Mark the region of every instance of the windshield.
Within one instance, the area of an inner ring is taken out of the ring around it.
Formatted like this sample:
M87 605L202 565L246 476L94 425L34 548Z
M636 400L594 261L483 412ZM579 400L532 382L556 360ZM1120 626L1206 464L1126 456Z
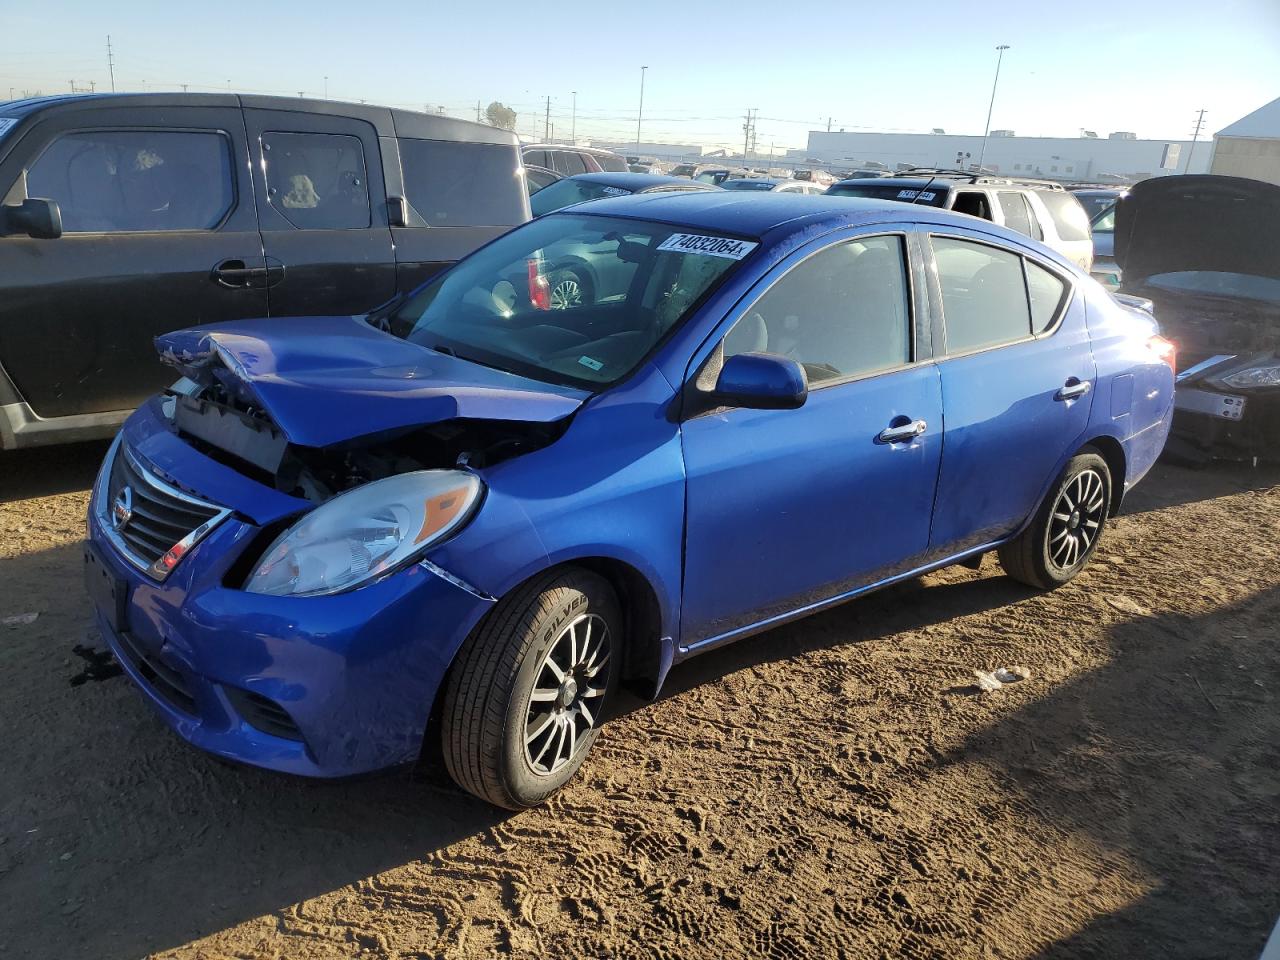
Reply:
M1179 271L1153 275L1144 280L1145 285L1176 292L1247 299L1280 304L1280 279L1253 275L1210 271Z
M946 187L926 189L922 192L919 186L900 186L892 184L869 184L840 182L827 189L826 194L832 196L841 196L920 203L926 205L941 207L945 204L947 193Z
M629 189L607 185L597 182L570 178L561 180L538 191L530 200L532 215L537 217L573 204L608 197L629 195L633 192Z
M593 387L611 384L630 374L666 334L680 324L715 286L758 246L756 242L686 230L669 225L625 219L563 214L532 222L505 235L418 290L388 318L392 333L428 348L543 381Z
M723 189L732 190L771 191L774 187L774 183L770 181L749 179L742 179L738 180L726 180L721 185Z

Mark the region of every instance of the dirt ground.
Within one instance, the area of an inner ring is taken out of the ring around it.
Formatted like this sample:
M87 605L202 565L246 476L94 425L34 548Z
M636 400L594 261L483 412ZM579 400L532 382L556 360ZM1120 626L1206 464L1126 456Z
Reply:
M1161 465L1133 495L1088 572L1063 590L1039 595L1004 578L995 563L938 573L678 666L660 702L624 704L576 781L546 808L509 816L467 798L434 769L326 786L222 764L188 747L165 729L101 650L80 585L82 514L102 444L0 457L0 619L35 612L36 621L0 627L0 956L18 958L594 957L1254 958L1280 909L1280 471L1225 464L1195 473ZM1032 679L988 695L976 692L972 670L1025 665Z

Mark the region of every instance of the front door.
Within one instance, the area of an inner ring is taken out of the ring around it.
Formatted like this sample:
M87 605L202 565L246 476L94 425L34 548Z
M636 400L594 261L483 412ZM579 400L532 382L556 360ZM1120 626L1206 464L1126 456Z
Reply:
M378 137L373 124L356 118L286 111L245 109L245 118L254 159L254 173L264 246L270 273L269 299L271 316L308 316L364 313L393 297L396 289L395 265Z
M57 116L30 129L0 166L0 191L10 205L29 197L56 200L61 210L64 235L55 240L0 236L0 363L38 416L48 418L131 409L176 377L156 359L153 337L179 328L267 315L267 295L262 280L264 262L247 165L248 157L240 111L233 107L96 107Z
M920 362L922 350L914 345L912 293L904 233L822 242L793 256L764 280L723 341L723 353L767 352L798 360L808 373L810 390L806 404L792 411L721 409L688 420L681 428L687 475L687 534L681 644L686 647L711 643L913 567L927 548L942 441L941 393L937 368Z

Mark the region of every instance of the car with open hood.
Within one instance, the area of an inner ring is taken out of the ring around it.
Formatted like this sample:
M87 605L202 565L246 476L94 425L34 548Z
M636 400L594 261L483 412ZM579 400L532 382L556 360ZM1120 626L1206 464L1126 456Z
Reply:
M1123 271L1122 292L1150 300L1163 330L1178 346L1179 363L1177 408L1169 451L1185 460L1201 460L1214 455L1241 458L1280 458L1280 186L1248 179L1213 175L1188 175L1145 180L1132 188L1115 206L1114 256Z
M150 704L182 737L217 755L293 774L336 778L411 763L429 746L463 788L504 808L537 805L574 775L613 709L621 685L653 698L674 663L928 570L996 553L1010 576L1044 590L1071 581L1087 564L1123 498L1161 453L1173 401L1172 355L1148 316L1124 308L1056 253L1010 230L925 206L775 194L748 198L717 190L606 198L548 214L497 239L411 293L367 314L201 325L157 338L157 350L181 378L130 417L105 458L90 500L84 574L102 635ZM572 300L553 300L549 273L568 250L627 282Z

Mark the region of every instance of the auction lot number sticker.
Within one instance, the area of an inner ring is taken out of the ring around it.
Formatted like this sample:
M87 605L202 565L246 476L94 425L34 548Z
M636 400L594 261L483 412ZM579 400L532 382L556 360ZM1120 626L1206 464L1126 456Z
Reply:
M759 245L758 243L717 236L675 233L655 248L659 251L667 251L698 254L734 260L741 260Z

